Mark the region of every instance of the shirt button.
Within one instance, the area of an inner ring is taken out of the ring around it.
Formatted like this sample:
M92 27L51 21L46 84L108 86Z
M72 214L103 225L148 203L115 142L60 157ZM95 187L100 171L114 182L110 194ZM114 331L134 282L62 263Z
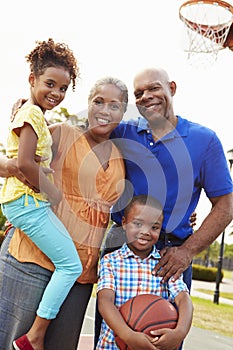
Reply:
M150 130L147 130L148 135L150 132Z
M150 146L153 146L153 142L150 142Z

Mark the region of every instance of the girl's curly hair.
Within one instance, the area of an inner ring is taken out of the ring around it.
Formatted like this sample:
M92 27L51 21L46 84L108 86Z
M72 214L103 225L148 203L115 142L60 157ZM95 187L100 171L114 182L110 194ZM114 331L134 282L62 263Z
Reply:
M74 56L73 51L69 49L67 45L63 43L55 43L53 39L49 37L48 41L36 41L37 45L26 57L27 61L30 65L31 72L33 72L37 77L44 73L45 69L49 67L58 67L56 66L64 67L69 73L71 78L72 84L72 90L75 92L76 80L79 76L79 69L76 58Z

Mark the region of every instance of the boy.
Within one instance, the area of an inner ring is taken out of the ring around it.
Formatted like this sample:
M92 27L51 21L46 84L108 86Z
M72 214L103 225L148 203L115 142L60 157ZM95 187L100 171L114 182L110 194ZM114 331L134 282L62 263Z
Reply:
M144 195L140 195L134 197L125 209L122 221L122 225L126 233L127 241L121 248L103 257L100 264L100 273L97 290L98 296L99 310L103 317L100 336L96 349L118 349L114 339L114 333L118 335L131 349L146 349L150 350L159 349L173 350L178 347L186 336L191 326L192 320L193 308L187 287L181 278L174 282L170 281L162 283L162 278L154 276L151 272L160 259L160 255L155 245L158 239L162 225L163 217L162 205L155 198ZM159 330L153 331L151 337L139 332L136 332L127 326L119 311L119 307L132 297L139 294L156 294L176 304L179 314L179 318L175 329L168 329L164 328Z

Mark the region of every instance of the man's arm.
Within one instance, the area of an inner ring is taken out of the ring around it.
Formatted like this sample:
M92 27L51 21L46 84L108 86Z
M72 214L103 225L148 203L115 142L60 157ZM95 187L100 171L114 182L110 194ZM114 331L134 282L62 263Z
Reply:
M225 229L233 219L233 194L231 193L220 197L210 198L212 204L212 208L210 212L204 220L198 230L197 230L179 247L164 248L161 252L161 259L153 271L153 274L163 277L164 281L167 281L172 275L175 281L186 269L192 261L193 257L208 247L213 242L217 239L217 238Z

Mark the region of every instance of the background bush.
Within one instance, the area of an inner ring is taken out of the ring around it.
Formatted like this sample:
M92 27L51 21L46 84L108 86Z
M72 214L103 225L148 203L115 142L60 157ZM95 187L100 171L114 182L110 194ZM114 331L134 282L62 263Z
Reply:
M215 267L206 267L199 265L193 264L193 278L194 280L198 280L210 282L215 282L216 280L217 273L218 269ZM222 282L223 275L223 271L221 271L221 278L220 282Z

